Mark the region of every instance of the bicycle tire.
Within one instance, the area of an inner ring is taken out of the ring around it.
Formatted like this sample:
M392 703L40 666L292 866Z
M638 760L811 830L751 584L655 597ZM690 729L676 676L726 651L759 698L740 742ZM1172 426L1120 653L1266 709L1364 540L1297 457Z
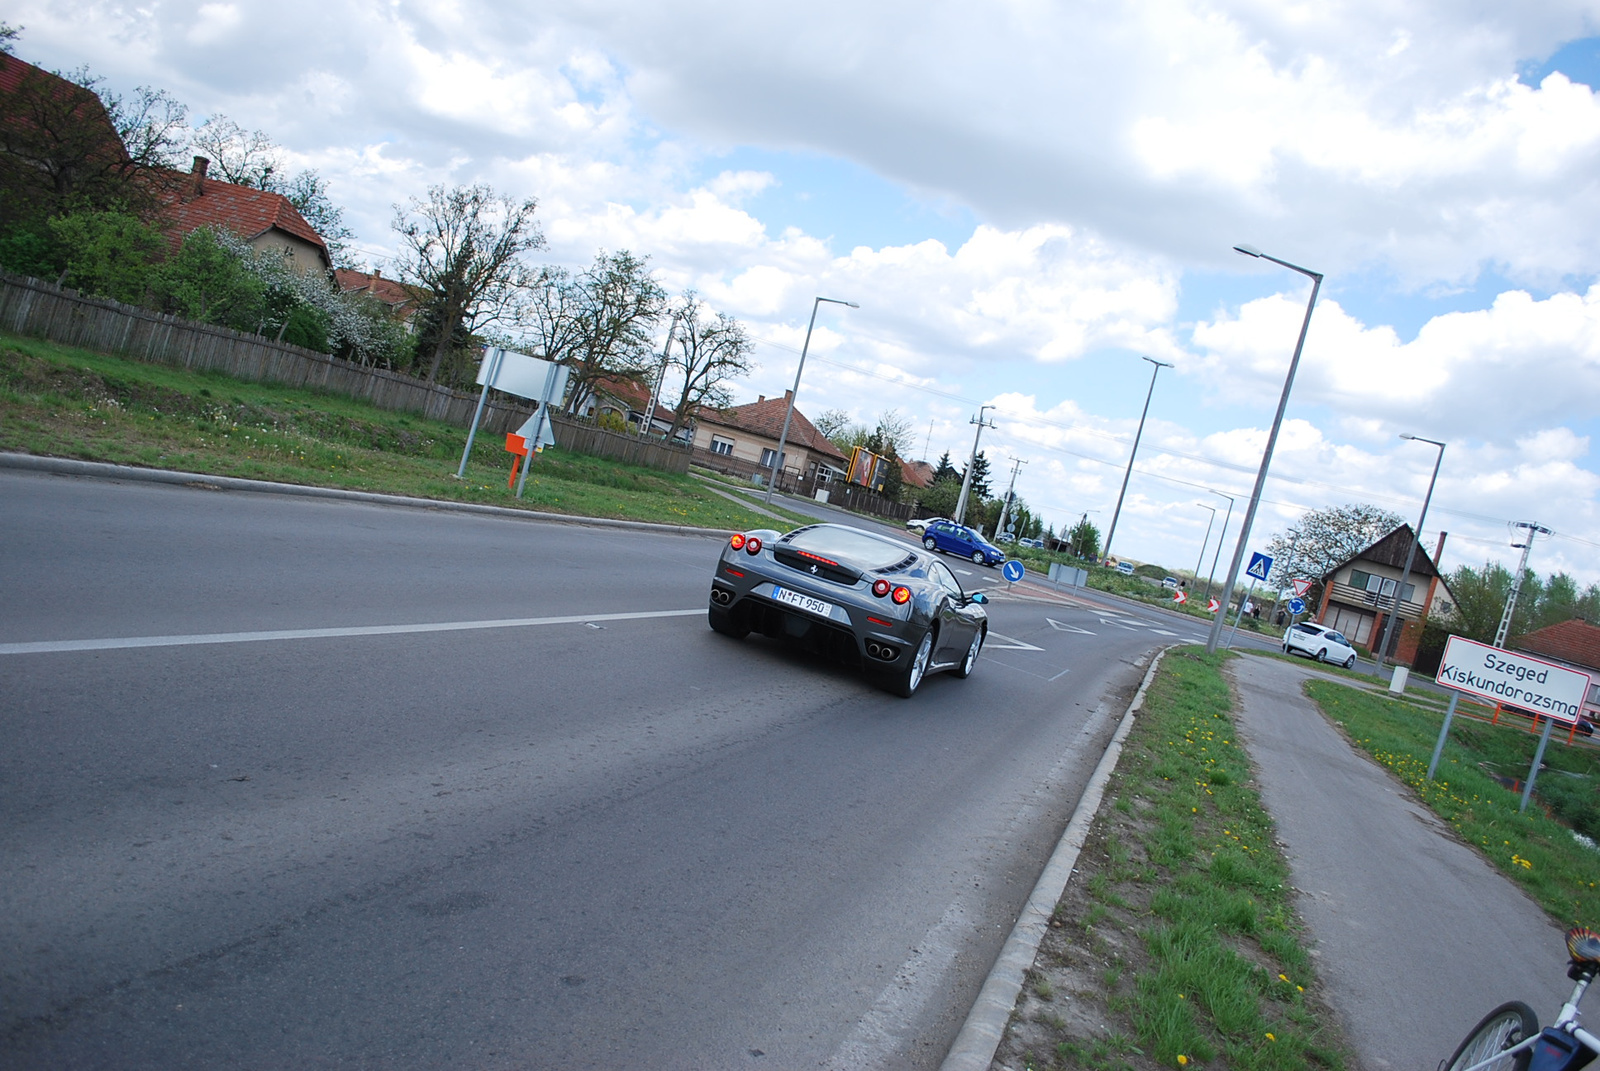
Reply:
M1449 1060L1440 1065L1440 1071L1463 1071L1538 1033L1539 1029L1536 1014L1530 1006L1520 1001L1512 1001L1501 1005L1486 1015L1463 1040ZM1527 1071L1532 1050L1525 1050L1487 1065L1484 1071Z

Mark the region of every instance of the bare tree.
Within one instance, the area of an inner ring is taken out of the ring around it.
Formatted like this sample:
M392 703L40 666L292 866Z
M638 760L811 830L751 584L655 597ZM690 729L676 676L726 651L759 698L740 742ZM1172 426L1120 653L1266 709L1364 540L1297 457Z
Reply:
M753 344L741 321L719 312L711 318L695 291L685 292L674 314L677 320L676 348L670 352L669 365L684 377L673 412L673 422L667 437L669 442L701 406L721 408L731 403L727 385L731 379L747 375L750 369L748 358Z
M475 331L508 319L526 282L522 254L544 246L544 238L534 218L537 202L498 195L489 186L430 187L427 200L412 199L409 211L395 205L394 229L402 238L404 249L397 265L403 280L428 292L427 310L435 333L427 378L433 383L458 331Z
M262 131L247 131L223 114L217 113L191 134L190 144L195 151L211 160L210 175L230 183L271 191L283 195L322 237L334 262L342 266L346 263L347 241L354 236L343 222L343 210L329 196L327 182L314 168L288 175L283 168L283 150Z
M824 411L816 417L812 419L812 423L822 435L838 445L838 436L847 432L851 427L853 420L849 413L841 409L834 408Z
M225 115L219 113L211 116L193 132L191 143L195 151L209 159L211 170L207 174L229 183L263 189L273 189L274 178L282 169L282 151L262 130L247 131Z
M654 362L652 335L666 308L667 294L649 274L648 259L624 250L611 255L601 250L590 267L576 276L560 268L544 268L531 286L526 305L526 317L535 342L546 358L570 366L567 411L580 413L603 380L640 381Z

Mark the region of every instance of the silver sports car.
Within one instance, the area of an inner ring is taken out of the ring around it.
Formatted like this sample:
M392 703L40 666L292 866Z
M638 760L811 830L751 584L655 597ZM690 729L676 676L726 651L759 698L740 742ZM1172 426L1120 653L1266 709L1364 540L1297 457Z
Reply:
M909 698L929 673L947 670L960 679L971 675L989 629L983 593L965 593L951 570L932 553L889 537L841 525L815 524L783 534L768 529L735 534L724 547L713 578L708 617L712 630L739 639L754 631L772 638L788 638L859 665L887 690Z

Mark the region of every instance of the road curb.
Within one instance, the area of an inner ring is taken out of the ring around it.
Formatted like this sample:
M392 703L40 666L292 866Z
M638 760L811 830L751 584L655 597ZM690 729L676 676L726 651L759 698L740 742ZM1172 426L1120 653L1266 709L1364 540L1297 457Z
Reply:
M679 535L727 537L731 531L660 523L567 515L497 506L265 481L173 470L156 469L26 454L0 453L0 468L96 478L128 480L186 486L200 486L255 493L268 493L351 501L381 505L467 513L532 521L639 530Z
M1084 791L1074 813L1024 907L942 1065L940 1071L987 1071L992 1063L1051 918L1067 886L1125 742L1155 674L1171 645L1158 651Z

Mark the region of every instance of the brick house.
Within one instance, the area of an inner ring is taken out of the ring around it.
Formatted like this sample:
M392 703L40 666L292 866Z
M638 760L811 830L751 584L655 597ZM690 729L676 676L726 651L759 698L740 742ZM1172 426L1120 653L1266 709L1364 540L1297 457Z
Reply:
M1433 560L1419 544L1404 591L1396 592L1412 537L1412 528L1403 524L1321 577L1322 598L1315 620L1344 634L1354 644L1371 650L1379 643L1390 613L1397 613L1403 623L1391 640L1390 658L1410 666L1414 661L1423 628L1431 615L1447 616L1455 611L1455 602ZM1442 534L1434 555L1444 546Z

